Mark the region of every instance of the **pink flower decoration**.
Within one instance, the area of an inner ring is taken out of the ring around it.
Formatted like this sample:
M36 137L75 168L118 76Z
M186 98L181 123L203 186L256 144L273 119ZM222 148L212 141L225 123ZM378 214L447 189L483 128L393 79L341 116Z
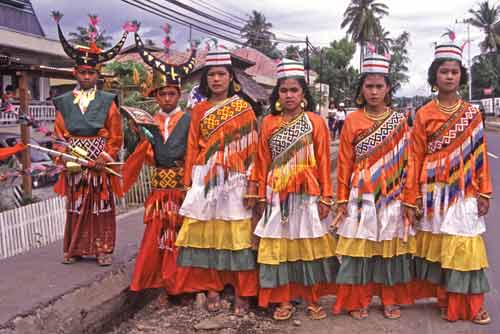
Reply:
M175 41L171 40L169 36L168 36L164 38L163 41L162 40L164 46L167 50L170 49L173 44L175 44Z
M165 33L168 34L171 32L171 25L167 23L166 22L162 28Z
M60 11L52 11L51 14L51 16L56 23L59 24L60 20L62 19L63 15Z
M123 25L123 29L128 32L130 33L135 32L137 32L139 28L140 24L136 21L128 21Z
M99 21L99 17L96 15L89 15L90 23L91 26L96 27L98 25Z

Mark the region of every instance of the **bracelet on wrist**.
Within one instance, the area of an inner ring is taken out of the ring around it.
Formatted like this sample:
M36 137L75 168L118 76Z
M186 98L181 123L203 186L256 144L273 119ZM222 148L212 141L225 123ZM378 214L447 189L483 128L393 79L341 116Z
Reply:
M331 206L335 205L335 201L332 199L326 199L320 198L319 201L321 203L331 207Z
M250 194L246 194L242 196L244 197L243 198L247 199L254 198L259 198L259 197L258 195Z

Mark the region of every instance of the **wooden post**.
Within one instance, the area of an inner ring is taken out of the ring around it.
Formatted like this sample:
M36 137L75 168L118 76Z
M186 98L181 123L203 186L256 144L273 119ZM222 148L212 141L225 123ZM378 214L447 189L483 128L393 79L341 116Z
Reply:
M19 96L20 106L19 115L29 116L28 76L27 72L22 71L17 73L19 85ZM23 194L24 199L31 200L32 198L32 179L30 173L26 174L23 174L22 178ZM30 132L29 125L25 122L21 122L20 125L21 139L23 144L28 144L30 140ZM22 154L22 167L23 171L28 171L31 167L31 160L30 153L29 149L25 149Z

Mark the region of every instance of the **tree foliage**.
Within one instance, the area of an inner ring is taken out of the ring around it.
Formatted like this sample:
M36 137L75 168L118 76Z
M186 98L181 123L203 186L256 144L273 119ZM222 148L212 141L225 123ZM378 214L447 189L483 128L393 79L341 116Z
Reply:
M410 36L408 32L404 31L395 39L393 41L390 46L391 59L390 66L390 78L393 85L393 92L395 92L401 88L402 84L409 82L408 69L409 71L408 64L410 60L408 54L408 45L410 40Z
M351 101L355 93L355 82L359 72L353 68L350 64L356 50L356 44L350 41L346 38L331 42L329 47L322 48L320 55L316 54L311 57L311 61L312 69L319 74L318 82L329 84L330 92L330 98L338 102Z
M375 0L352 0L344 13L341 28L347 27L347 33L355 43L359 44L361 49L360 56L360 64L364 54L364 49L367 42L376 40L377 36L382 36L380 20L383 16L388 15L388 6Z
M274 59L280 56L280 52L277 48L277 43L272 41L277 37L270 30L272 27L272 23L268 22L263 14L255 10L253 10L251 15L248 16L248 20L247 22L241 31L242 37L246 40L245 45L260 51L269 57Z
M89 31L96 29L90 25L87 27L78 26L76 32L70 32L69 35L70 36L69 41L75 44L80 45L86 46L90 45ZM110 35L106 35L106 31L102 30L96 37L96 46L102 49L110 48L111 42L112 37Z
M478 4L478 8L469 10L471 17L467 21L474 26L482 30L484 34L484 38L479 44L482 52L486 52L491 51L496 52L500 46L500 28L499 24L500 18L500 5L493 5L487 0Z
M500 96L500 53L496 52L490 52L488 53L482 54L474 58L474 63L472 66L472 95L473 99L480 99L490 97L484 95L483 89L488 88L493 88L493 96Z

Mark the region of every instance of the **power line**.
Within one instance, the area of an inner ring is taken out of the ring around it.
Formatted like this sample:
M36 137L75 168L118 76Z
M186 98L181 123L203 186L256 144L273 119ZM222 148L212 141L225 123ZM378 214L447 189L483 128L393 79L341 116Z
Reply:
M191 2L196 3L201 6L216 12L218 12L223 15L229 18L236 19L242 22L242 23L246 23L248 20L236 15L233 13L228 12L225 10L215 6L213 4L209 4L202 0L190 0Z
M187 27L191 27L199 32L203 32L238 45L244 45L243 42L213 31L206 29L195 24L190 23L183 20L175 17L165 12L144 4L139 2L138 0L134 3L128 0L121 0L121 1L160 17L171 20L179 24Z
M155 1L149 0L143 0L149 3L149 5L145 4L138 0L135 1L141 4L152 8L152 4L156 6L165 10L170 11L175 14L183 17L186 19L205 25L214 29L216 29L224 31L224 28L219 27L207 22L202 21L198 19L191 17L188 15L172 9L157 3ZM239 36L239 31L238 29L238 33L231 32L229 31L225 31L225 32L233 34L238 34Z
M226 26L233 29L240 31L244 28L243 27L228 22L216 17L209 14L203 12L195 8L176 0L162 0L164 1L175 5L189 11L198 15L205 18ZM155 2L153 1L149 1L153 3ZM161 7L163 6L156 4ZM165 8L167 7L162 7Z

